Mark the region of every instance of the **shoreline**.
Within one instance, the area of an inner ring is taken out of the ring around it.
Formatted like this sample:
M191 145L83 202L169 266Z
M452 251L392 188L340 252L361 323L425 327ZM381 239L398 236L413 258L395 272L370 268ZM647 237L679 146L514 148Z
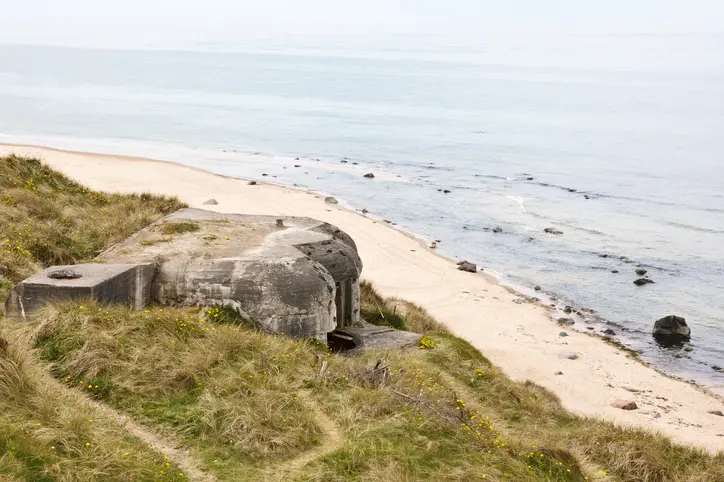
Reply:
M532 381L556 393L566 408L577 414L597 417L661 432L675 440L715 451L724 449L724 418L706 413L724 408L721 399L704 388L678 379L627 357L622 351L587 333L570 330L567 338L560 337L561 327L550 319L551 307L518 301L524 295L503 284L493 275L483 272L475 275L458 271L453 259L428 248L424 240L398 227L362 215L344 206L326 204L322 195L305 189L260 181L253 187L244 180L169 161L108 154L95 154L27 145L0 144L0 155L15 153L39 158L69 176L95 189L114 192L149 192L176 195L192 207L221 211L255 214L310 216L338 225L356 240L364 263L363 278L371 281L384 296L396 296L421 305L457 335L467 339L511 378ZM619 398L635 400L640 408L630 413L609 406L612 401ZM215 206L204 206L203 202L212 197L220 203ZM134 169L123 168L128 161L134 162ZM578 355L576 361L566 358L571 353Z

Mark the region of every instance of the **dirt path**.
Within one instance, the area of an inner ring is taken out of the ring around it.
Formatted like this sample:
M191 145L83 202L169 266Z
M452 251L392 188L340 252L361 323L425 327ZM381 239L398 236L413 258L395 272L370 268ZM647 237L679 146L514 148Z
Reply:
M265 475L265 479L271 481L290 481L301 475L305 466L309 463L316 459L340 449L344 444L344 436L337 426L322 410L318 408L317 404L308 391L302 391L297 394L298 398L308 406L315 414L315 421L324 432L322 444L302 454L298 457L289 460L267 471Z
M156 451L168 458L169 461L179 466L190 481L213 482L217 481L216 477L206 472L201 468L201 464L186 450L177 448L178 444L162 436L135 422L129 416L96 401L87 398L89 404L91 405L102 415L117 422L120 426L132 435L136 437Z

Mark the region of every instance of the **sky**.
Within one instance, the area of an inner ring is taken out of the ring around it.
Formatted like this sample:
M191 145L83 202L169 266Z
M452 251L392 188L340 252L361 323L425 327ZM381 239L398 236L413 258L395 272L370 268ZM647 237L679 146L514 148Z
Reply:
M718 0L390 0L345 1L341 0L81 0L0 0L0 43L92 46L138 46L142 45L181 46L204 42L239 42L250 37L279 37L305 35L386 35L407 34L416 35L508 33L687 33L724 31L724 2Z

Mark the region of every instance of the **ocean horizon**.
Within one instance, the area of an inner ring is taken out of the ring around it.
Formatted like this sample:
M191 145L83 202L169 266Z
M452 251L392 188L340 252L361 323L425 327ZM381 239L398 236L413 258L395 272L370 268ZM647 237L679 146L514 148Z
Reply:
M95 49L0 44L0 142L145 157L172 161L222 174L308 189L337 197L352 208L389 221L429 242L437 241L440 254L472 261L526 295L552 298L563 317L565 306L586 310L573 328L598 333L611 328L618 340L658 368L724 395L724 265L724 166L724 67L719 57L724 35L570 35L397 38L395 42L356 38L310 38L306 42L187 46L181 49ZM684 316L692 330L691 342L673 347L658 346L650 334L655 320L668 315ZM637 287L633 282L644 275L655 283ZM545 233L549 227L563 234Z

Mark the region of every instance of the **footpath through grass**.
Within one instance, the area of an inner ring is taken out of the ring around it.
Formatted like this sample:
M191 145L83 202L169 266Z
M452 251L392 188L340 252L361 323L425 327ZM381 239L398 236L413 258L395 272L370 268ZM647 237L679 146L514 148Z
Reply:
M417 305L381 297L366 283L363 288L363 315L371 321L426 334L419 347L406 351L371 351L355 358L333 353L314 341L296 340L255 330L227 311L214 307L191 309L156 306L140 311L86 301L49 306L36 321L4 324L0 338L0 480L88 481L93 480L186 480L188 473L89 404L91 400L122 412L155 433L179 443L211 478L233 481L282 480L311 481L466 481L479 480L542 481L724 481L724 454L714 456L640 430L618 428L607 422L574 416L563 409L555 396L535 384L512 382L466 341L454 337ZM0 228L7 234L26 224L35 235L14 238L2 261L9 284L49 263L82 261L178 206L178 201L150 196L105 196L83 188L34 162L12 158L0 166L13 166L13 201L0 207ZM47 213L59 199L58 215L72 220L69 226ZM104 216L122 213L136 222L109 222ZM53 180L26 191L27 179L37 182L46 177Z

